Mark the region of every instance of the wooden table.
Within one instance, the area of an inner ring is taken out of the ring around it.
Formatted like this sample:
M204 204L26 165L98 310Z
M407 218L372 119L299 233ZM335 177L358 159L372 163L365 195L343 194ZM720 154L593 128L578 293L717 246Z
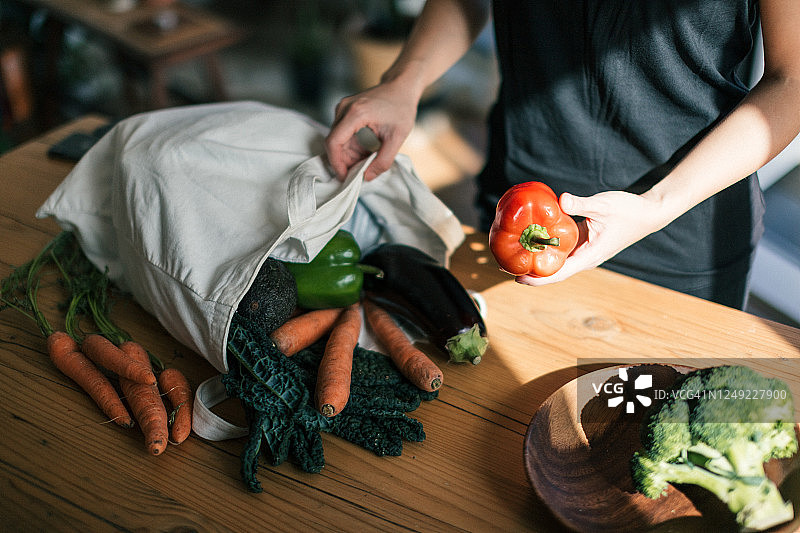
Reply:
M147 456L139 434L104 422L103 416L74 384L56 371L45 354L45 344L33 323L11 309L0 313L0 524L7 531L244 531L279 530L560 531L557 522L527 482L522 456L524 435L530 419L544 399L579 374L576 364L581 357L615 361L629 356L659 362L739 358L787 381L800 399L800 331L600 269L587 272L559 284L537 289L520 286L498 271L486 247L486 235L472 232L453 258L452 269L467 287L480 292L487 302L491 346L479 366L444 365L445 384L438 398L410 414L423 422L428 439L421 443L406 443L401 457L380 457L328 434L323 436L326 465L320 474L305 474L289 463L273 468L262 462L259 478L265 488L263 494L246 493L239 475L241 440L210 442L194 437L156 457ZM33 213L71 168L71 164L47 159L45 150L69 131L92 131L102 119L90 116L30 142L0 158L0 276L28 260L60 230L52 220L36 220ZM185 371L195 386L215 372L201 357L181 346L134 303L124 302L115 308L117 321L170 365ZM61 315L48 291L43 292L46 314L55 321Z
M168 106L167 72L172 66L191 60L200 59L205 63L208 74L214 100L219 101L228 98L217 56L219 51L238 42L244 33L232 23L207 11L177 2L167 8L149 6L142 2L132 9L117 13L109 7L111 2L100 0L17 0L29 6L49 10L55 23L50 34L49 55L49 74L51 83L56 82L58 53L61 45L60 38L63 24L77 24L106 39L117 49L123 69L127 75L131 74L130 62L143 67L149 78L147 107L151 110ZM177 25L173 28L160 27L154 24L156 17L166 12L168 17L176 17ZM132 97L132 86L129 79L127 89Z

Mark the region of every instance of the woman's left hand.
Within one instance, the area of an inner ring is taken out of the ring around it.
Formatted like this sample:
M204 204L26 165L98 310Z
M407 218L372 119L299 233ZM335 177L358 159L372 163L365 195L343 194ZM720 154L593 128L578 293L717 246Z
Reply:
M588 197L580 197L565 193L560 196L560 207L566 214L585 218L578 224L580 232L578 245L562 266L555 274L546 277L518 276L515 280L522 284L539 286L561 281L575 274L598 266L632 244L665 226L670 220L663 221L659 215L659 206L647 197L620 191L607 191Z

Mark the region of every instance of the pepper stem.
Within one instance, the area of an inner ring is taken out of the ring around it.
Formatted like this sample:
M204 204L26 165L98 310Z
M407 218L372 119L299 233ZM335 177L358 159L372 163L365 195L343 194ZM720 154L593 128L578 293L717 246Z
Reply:
M355 266L365 274L370 274L375 276L379 279L381 279L385 276L383 270L375 266L359 263Z
M519 241L522 246L527 250L533 252L544 250L546 246L560 246L560 239L556 237L551 238L546 228L537 224L531 224L521 233Z

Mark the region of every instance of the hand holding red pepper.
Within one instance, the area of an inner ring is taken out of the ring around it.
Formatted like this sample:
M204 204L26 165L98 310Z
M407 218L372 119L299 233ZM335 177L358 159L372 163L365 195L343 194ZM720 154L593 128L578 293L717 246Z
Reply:
M525 285L539 286L564 280L575 274L601 265L624 249L668 224L685 209L680 196L677 201L652 190L640 195L621 191L604 191L588 197L580 197L565 193L556 201L554 194L544 204L550 206L545 210L558 218L558 206L563 217L583 217L578 226L577 245L570 252L561 249L559 259L564 258L562 265L552 270L554 274L542 276L544 269L516 276L516 281ZM504 263L512 264L514 240L507 235L501 235L502 227L508 227L524 213L533 211L519 202L515 212L512 204L502 200L498 204L498 216L495 221L496 228L490 230L490 246L502 267ZM547 218L541 218L539 224L549 229ZM548 195L537 197L544 202ZM502 218L507 218L509 222L503 222ZM513 186L507 194L514 190Z
M513 275L520 276L546 277L555 274L563 265L569 255L577 245L579 234L576 222L561 210L556 194L546 185L540 182L531 181L513 186L503 195L498 203L495 218L489 234L489 242L491 250L501 268Z

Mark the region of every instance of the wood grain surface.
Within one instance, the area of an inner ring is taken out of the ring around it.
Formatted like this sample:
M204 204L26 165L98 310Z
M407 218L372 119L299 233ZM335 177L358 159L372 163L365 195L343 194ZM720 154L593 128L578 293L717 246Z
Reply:
M33 322L10 309L0 312L0 511L4 531L37 531L562 531L564 527L528 483L523 458L524 439L531 419L545 399L586 370L576 365L589 359L601 365L624 358L685 362L738 359L765 373L785 378L800 399L800 331L596 268L559 284L541 288L521 287L497 269L486 244L486 235L468 230L467 240L452 258L451 268L467 288L479 292L488 305L489 350L478 366L440 363L446 379L438 397L411 414L423 423L427 437L423 443L406 443L401 457L380 457L326 433L323 437L326 465L320 474L306 474L289 463L274 467L262 460L259 476L265 491L259 495L246 492L239 473L242 439L211 443L193 436L157 457L148 456L138 433L109 424L82 391L56 371L45 354L45 344ZM0 157L0 278L35 255L60 229L50 220L34 219L36 209L71 169L71 164L46 158L47 147L70 131L91 131L103 118L88 116ZM121 301L113 310L118 323L166 363L185 372L193 386L214 375L214 369L203 358L177 343L133 301ZM41 289L46 317L57 323L62 317L56 284ZM241 415L238 405L228 402L219 409L232 419Z

